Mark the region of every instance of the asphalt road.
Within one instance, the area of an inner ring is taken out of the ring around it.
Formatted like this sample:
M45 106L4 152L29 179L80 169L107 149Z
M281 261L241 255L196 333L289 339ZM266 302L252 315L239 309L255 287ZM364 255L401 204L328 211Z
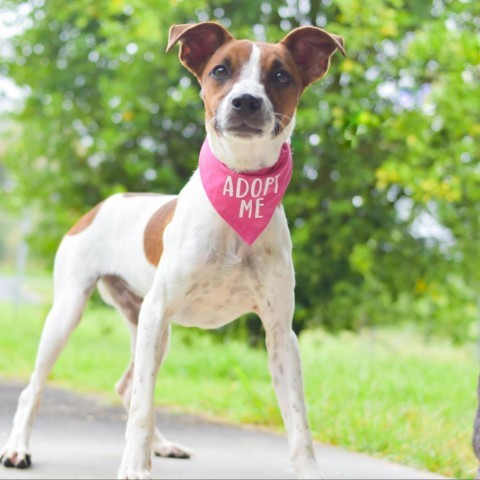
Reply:
M126 416L122 409L105 405L98 398L79 396L62 390L49 388L45 394L41 409L33 430L31 442L33 467L27 470L7 469L0 465L0 479L15 479L115 478L123 447ZM286 479L295 478L289 463L286 437L251 428L240 428L213 422L197 417L157 410L157 423L167 438L193 449L195 455L189 460L154 458L152 475L160 479L269 479ZM334 447L316 444L317 457L327 477L334 479L425 479L442 478L436 475L350 452ZM2 447L7 438L21 386L17 384L0 384L0 442Z

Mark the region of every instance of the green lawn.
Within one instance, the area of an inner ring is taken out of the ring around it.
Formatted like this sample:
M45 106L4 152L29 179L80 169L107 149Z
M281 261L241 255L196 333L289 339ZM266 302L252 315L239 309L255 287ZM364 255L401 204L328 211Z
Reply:
M470 445L478 367L474 349L470 347L459 348L437 341L425 345L415 333L403 329L362 335L343 334L333 337L320 331L305 332L300 339L304 366L307 400L311 424L315 437L322 442L338 445L450 476L465 478L473 476L476 463ZM280 417L269 378L265 351L248 349L243 343L232 340L224 343L203 332L179 328L174 328L170 353L161 370L157 384L157 403L186 411L219 417L230 421L252 423L282 429ZM129 361L128 333L120 318L112 310L97 306L89 309L50 377L54 383L79 391L102 393L108 400L117 401L112 387ZM16 310L10 305L0 305L0 377L26 380L31 371L42 322L47 309L43 307L22 307Z

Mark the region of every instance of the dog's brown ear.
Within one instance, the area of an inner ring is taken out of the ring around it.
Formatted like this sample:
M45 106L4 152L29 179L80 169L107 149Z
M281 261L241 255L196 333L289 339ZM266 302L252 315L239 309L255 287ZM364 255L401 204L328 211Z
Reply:
M167 53L178 42L182 43L179 56L182 63L200 80L202 72L207 62L216 50L221 46L229 41L233 40L233 36L220 24L213 22L204 22L197 24L186 24L174 25L170 27L168 44L166 49Z
M324 76L327 72L329 67L331 55L338 49L345 56L344 42L342 37L337 35L331 34L319 28L307 26L295 29L284 38L280 43L284 45L291 53L298 66L305 87Z

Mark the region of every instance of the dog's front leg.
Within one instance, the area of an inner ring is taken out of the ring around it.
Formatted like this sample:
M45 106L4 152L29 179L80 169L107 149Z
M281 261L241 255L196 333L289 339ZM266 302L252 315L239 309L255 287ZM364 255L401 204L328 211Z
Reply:
M133 388L126 431L126 443L120 467L118 473L118 478L127 479L137 479L150 478L151 460L151 449L154 432L154 388L159 367L167 350L170 331L169 321L165 316L165 298L159 298L155 292L160 290L152 288L145 298L140 311L137 340L135 352Z
M316 460L307 417L304 395L300 353L297 338L292 329L292 321L294 306L293 279L283 282L283 288L279 288L269 298L261 313L261 318L266 331L266 342L268 353L269 367L274 387L288 436L291 459L297 478L325 478Z

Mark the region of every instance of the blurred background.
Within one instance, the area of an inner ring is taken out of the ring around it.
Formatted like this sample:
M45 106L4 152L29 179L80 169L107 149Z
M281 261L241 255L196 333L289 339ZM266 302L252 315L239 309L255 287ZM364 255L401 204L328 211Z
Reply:
M345 37L347 59L335 54L328 77L309 88L301 100L293 139L294 175L284 202L292 234L297 281L294 326L305 348L307 392L317 438L465 478L475 467L469 444L475 398L480 302L479 220L480 216L480 3L472 0L215 0L132 0L18 1L0 0L0 323L3 333L0 376L28 376L42 319L50 301L52 259L63 233L88 209L112 193L127 191L179 192L195 168L204 134L202 105L196 80L180 65L176 53L164 54L170 24L215 20L229 28L236 37L279 42L293 27L315 25ZM248 316L226 329L208 334L178 331L178 348L196 352L195 341L212 351L228 339L238 348L206 393L225 381L225 398L235 389L249 394L240 410L206 399L195 406L189 392L188 400L159 393L159 402L204 409L241 421L276 425L281 423L264 370L265 387L254 383L259 363L264 363L263 334L258 318ZM128 342L96 298L88 314L99 343L119 344L128 358ZM217 368L218 360L194 357L167 361L166 376L196 375L194 362ZM57 380L100 391L114 384L115 377L95 384L75 380L76 369L66 365Z

